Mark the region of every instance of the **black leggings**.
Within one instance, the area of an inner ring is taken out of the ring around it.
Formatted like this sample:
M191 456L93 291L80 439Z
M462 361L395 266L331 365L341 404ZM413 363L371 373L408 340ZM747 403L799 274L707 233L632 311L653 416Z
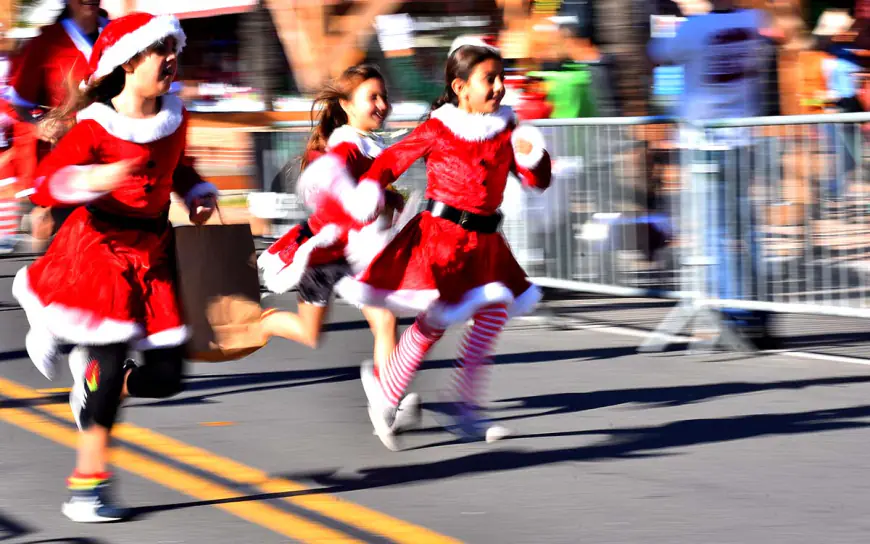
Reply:
M129 346L125 344L111 344L100 346L81 346L87 350L89 361L95 361L99 370L96 389L92 390L86 385L87 399L81 419L84 428L93 423L111 430L117 418L126 372L130 368L130 374L127 380L127 389L131 397L146 398L167 398L180 393L183 389L182 381L183 365L183 347L177 347L147 350L143 352L144 365L139 366L132 364L126 365ZM93 374L87 372L86 380Z

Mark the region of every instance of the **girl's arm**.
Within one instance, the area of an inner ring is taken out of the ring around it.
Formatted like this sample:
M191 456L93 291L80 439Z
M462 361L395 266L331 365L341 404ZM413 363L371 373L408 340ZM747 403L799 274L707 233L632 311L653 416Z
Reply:
M353 166L363 158L362 144L352 142L343 142L331 148L329 152L312 162L300 176L297 192L302 200L310 207L314 208L318 206L319 199L326 195L339 201L342 206L353 219L363 224L371 222L380 213L385 201L384 188L389 185L416 160L428 152L432 144L432 139L423 135L429 131L425 122L403 140L380 153L373 164L357 184L351 172L359 170Z
M551 159L545 148L545 141L543 135L536 127L529 125L520 125L511 133L514 155L514 163L511 170L521 179L523 186L543 190L549 187L551 180Z
M376 183L380 189L386 188L393 183L420 158L428 156L437 140L437 136L431 121L426 121L420 125L405 138L391 146L378 156L371 167L362 177L361 183Z
M189 115L185 110L183 122L179 128L182 132L181 157L173 173L173 190L183 198L190 213L195 212L199 202L206 201L217 197L218 193L216 186L204 180L194 168L194 159L186 154L187 144L187 131Z
M64 207L80 205L97 199L119 187L127 180L132 170L140 161L133 160L104 165L98 164L99 158L96 151L96 136L93 130L92 121L86 121L76 125L40 163L36 169L34 183L34 193L30 198L35 205L43 207Z

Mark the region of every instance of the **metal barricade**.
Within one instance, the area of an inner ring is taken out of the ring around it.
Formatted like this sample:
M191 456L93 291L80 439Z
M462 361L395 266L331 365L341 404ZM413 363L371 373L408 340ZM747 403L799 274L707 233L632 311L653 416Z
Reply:
M748 349L748 345L721 320L722 309L858 317L870 317L867 276L870 271L870 185L865 166L864 125L870 123L869 114L829 115L758 118L710 122L690 130L667 118L600 118L534 121L544 133L553 161L554 180L550 189L540 194L523 190L516 179L510 179L505 193L503 233L532 280L540 286L616 296L681 299L679 305L642 349L661 349L669 336L681 332L692 320L705 324L735 349ZM267 186L286 163L304 149L310 125L302 123L263 135L267 153L257 152ZM424 164L420 160L395 185L408 192L423 191L426 181ZM410 120L388 124L388 145L402 138L416 123Z
M506 232L511 247L527 245L538 250L538 262L524 261L522 251L518 256L535 283L542 286L619 296L677 297L677 264L665 243L674 236L669 220L679 199L679 151L673 147L673 123L669 118L648 117L644 118L600 118L534 121L544 133L553 162L553 181L550 189L539 196L526 196L527 206L519 221L525 232Z
M679 215L680 230L687 235L682 250L684 299L658 328L657 333L642 346L642 350L660 350L667 342L664 338L682 331L693 320L702 324L729 348L751 350L733 323L763 322L767 313L797 313L849 317L870 317L868 298L870 263L870 191L865 166L864 124L870 122L870 114L861 114L773 117L714 121L684 131L695 142L688 157Z

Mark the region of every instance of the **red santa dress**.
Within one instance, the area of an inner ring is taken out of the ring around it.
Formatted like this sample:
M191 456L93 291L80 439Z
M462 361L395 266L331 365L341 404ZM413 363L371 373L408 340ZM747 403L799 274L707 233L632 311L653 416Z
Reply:
M337 293L354 304L386 307L398 314L427 312L428 317L445 326L466 321L480 308L497 303L506 303L511 316L529 312L540 299L540 291L528 281L525 273L513 256L505 240L495 227L508 175L514 172L528 187L543 189L550 185L551 164L541 133L532 126L517 127L513 111L505 106L489 116L469 114L451 105L446 105L432 112L431 118L420 125L405 139L384 151L365 175L361 184L376 181L381 187L390 184L420 158L426 158L428 209L411 220L373 260L367 269L353 278L346 278L337 285ZM533 143L533 150L524 156L514 151L513 144L519 138ZM489 228L479 228L475 225L487 224Z
M87 204L76 209L64 224L44 256L16 273L12 292L25 311L32 329L38 328L65 342L86 345L129 343L139 350L183 345L188 336L176 297L173 261L173 234L168 218L171 191L179 193L190 207L195 198L217 194L216 188L199 177L184 156L188 115L179 97L164 94L156 117L135 120L118 114L109 104L96 103L78 113L77 123L40 164L36 173L33 203L40 206L69 206ZM107 194L75 190L70 183L70 174L89 167L135 158L141 159L141 165L124 187Z
M266 288L275 293L284 293L298 285L307 269L346 260L352 273L360 273L386 244L392 232L392 213L382 213L372 222L370 210L375 209L382 196L380 186L373 182L358 184L357 180L369 169L382 150L381 141L372 134L363 133L348 125L342 125L330 135L325 152L309 157L309 164L301 174L297 184L297 196L311 212L306 222L295 226L259 256L258 263ZM401 197L394 193L394 200Z

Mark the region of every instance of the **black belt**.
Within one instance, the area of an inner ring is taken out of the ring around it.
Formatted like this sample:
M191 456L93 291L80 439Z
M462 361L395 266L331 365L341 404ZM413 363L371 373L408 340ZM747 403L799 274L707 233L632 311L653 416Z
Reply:
M138 230L145 231L157 234L162 234L169 225L169 214L168 210L163 213L157 218L132 217L113 213L89 205L85 208L94 218L102 222L110 224L114 228L129 230Z
M307 220L300 224L300 230L297 237L297 242L301 244L303 240L312 238L314 235Z
M442 218L457 224L466 230L481 233L493 233L497 232L503 218L501 211L491 215L482 215L458 209L438 201L430 200L427 205L426 210L430 212L433 216Z

